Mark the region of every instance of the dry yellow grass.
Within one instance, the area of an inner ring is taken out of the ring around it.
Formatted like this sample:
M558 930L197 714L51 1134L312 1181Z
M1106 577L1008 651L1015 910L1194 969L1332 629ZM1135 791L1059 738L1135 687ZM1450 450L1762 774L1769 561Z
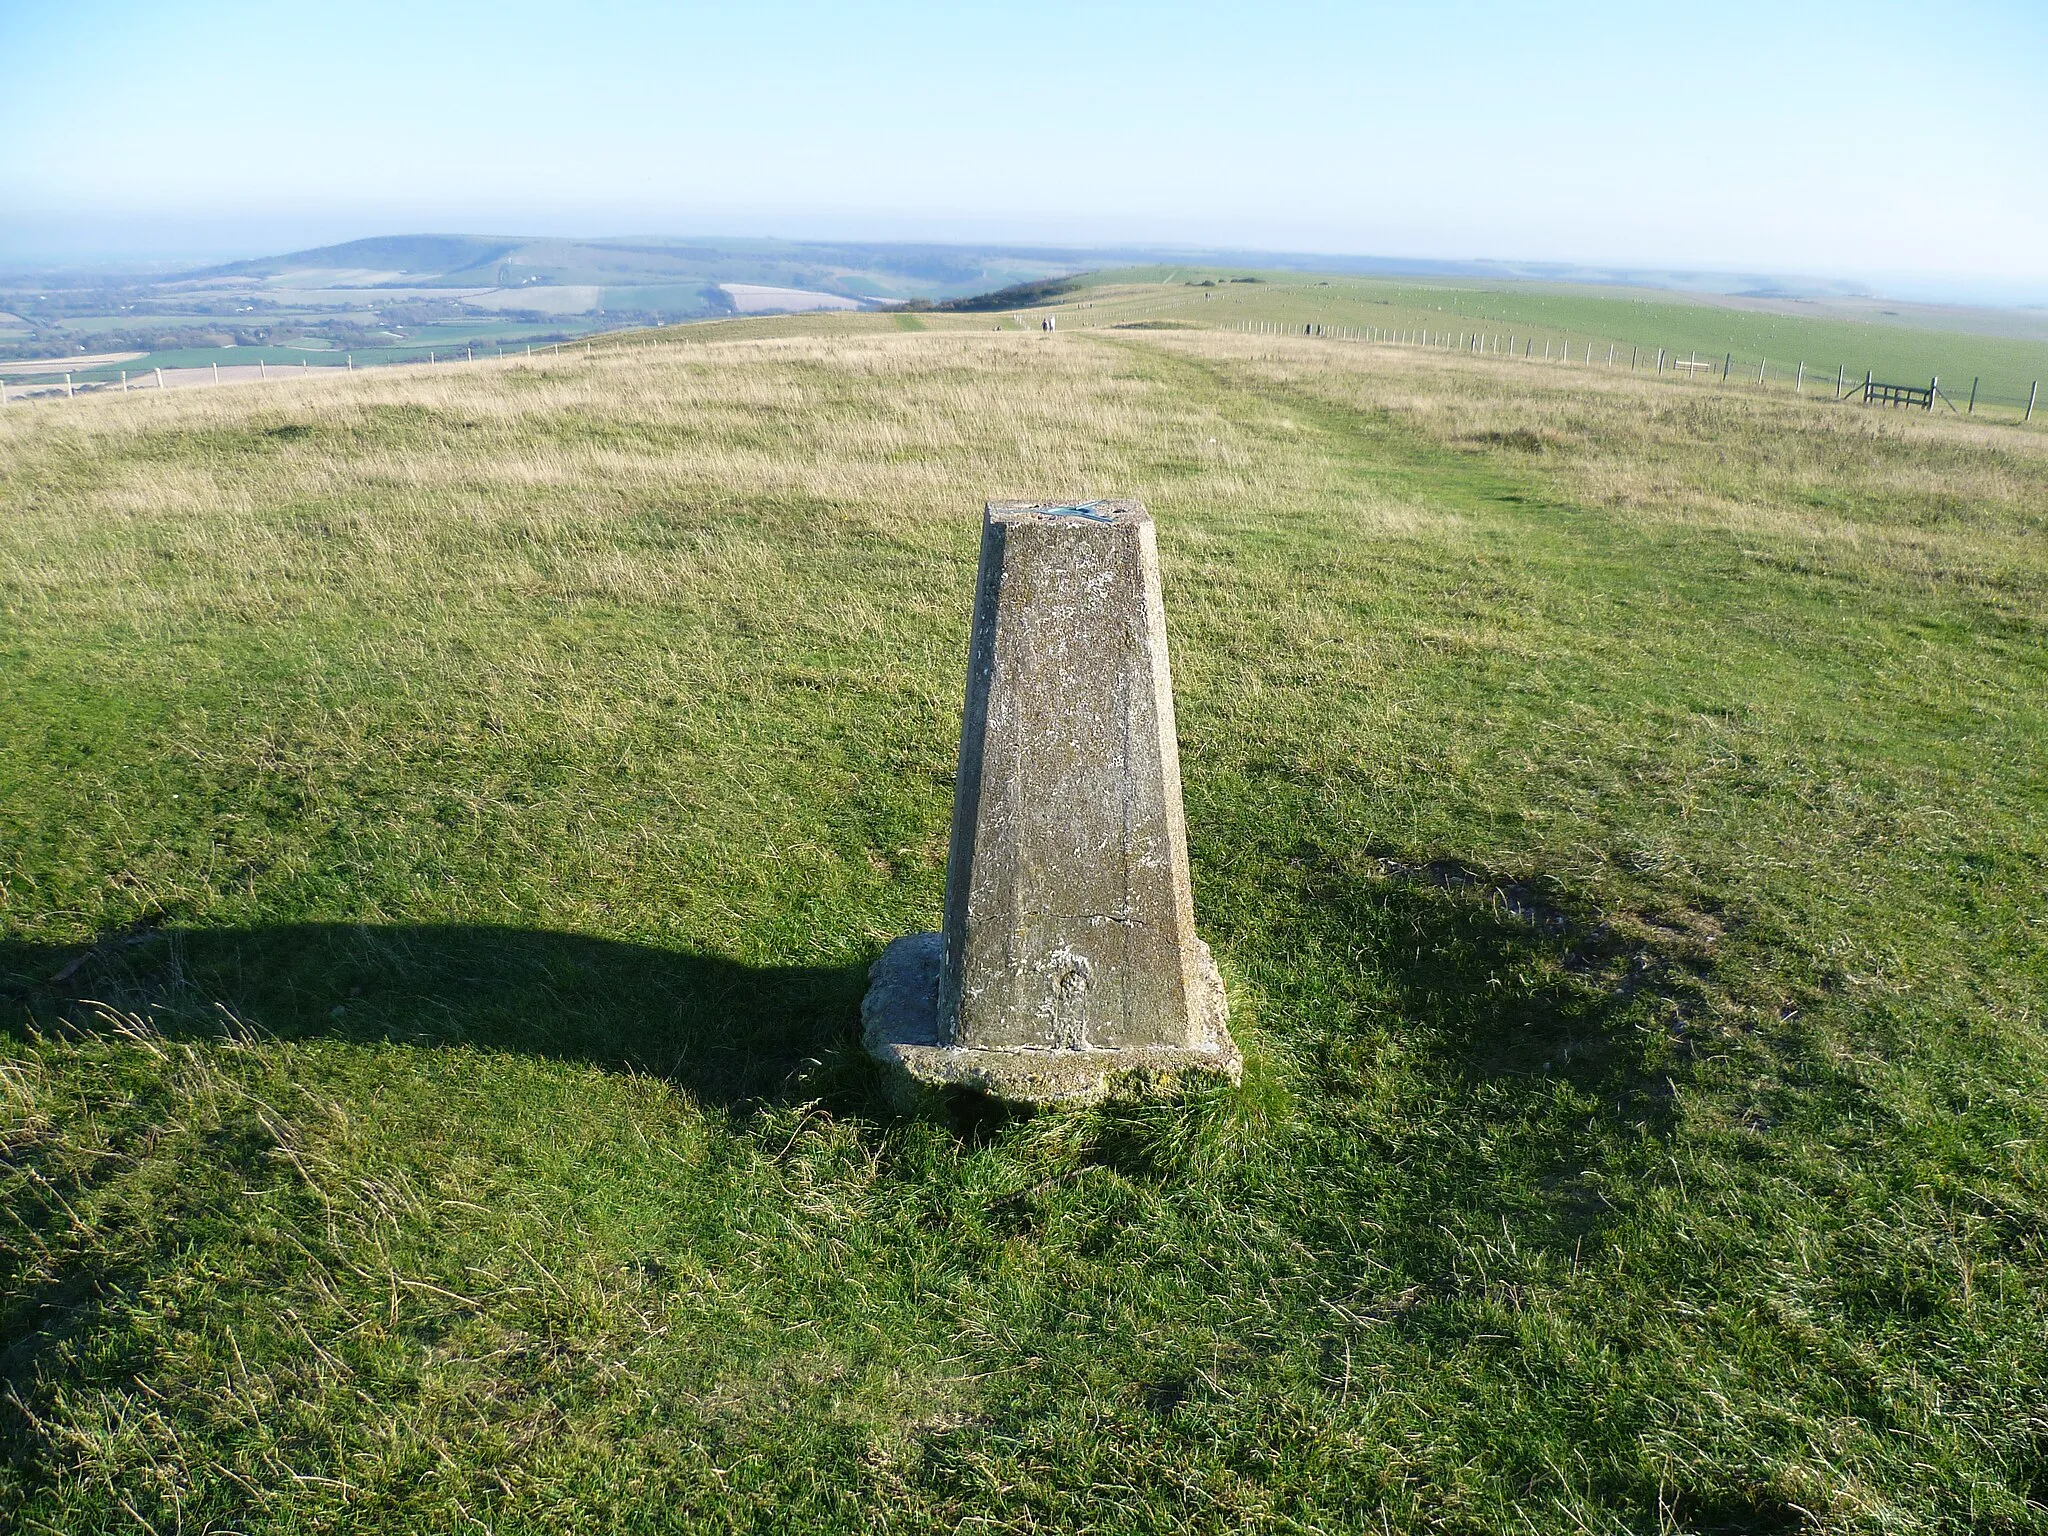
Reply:
M1655 525L1719 528L1829 546L1933 577L1967 571L2007 574L2039 568L2039 538L2048 531L2048 434L1915 412L1890 412L1591 370L1534 370L1516 362L1293 338L1167 332L1147 343L1288 388L1305 389L1348 410L1394 416L1449 450L1502 448L1554 461L1556 482L1574 498Z
M883 535L939 520L953 527L978 496L1099 495L1138 486L1162 501L1280 510L1327 490L1322 467L1189 398L1120 351L1079 338L943 333L781 338L619 348L584 359L289 380L264 389L102 397L0 419L0 473L9 517L0 541L0 586L80 598L96 587L105 610L135 615L192 602L261 605L322 576L360 589L442 583L605 592L623 601L671 592L741 559L758 575L759 547L720 540L720 511L769 502L858 522ZM687 556L635 557L619 526L652 510L702 526ZM1371 510L1390 527L1417 528L1431 519L1390 499ZM1171 491L1159 483L1162 458L1174 464Z
M1318 341L1164 331L1024 332L857 317L667 331L553 359L76 401L0 416L0 1277L1 1526L68 1530L839 1529L1072 1529L2024 1531L2041 1527L2043 1169L2044 461L2038 437L1727 392ZM1263 1065L1243 1095L970 1125L886 1116L867 1095L856 1021L866 964L940 905L979 497L1136 493L1159 513L1198 911L1243 1003L1234 1022Z

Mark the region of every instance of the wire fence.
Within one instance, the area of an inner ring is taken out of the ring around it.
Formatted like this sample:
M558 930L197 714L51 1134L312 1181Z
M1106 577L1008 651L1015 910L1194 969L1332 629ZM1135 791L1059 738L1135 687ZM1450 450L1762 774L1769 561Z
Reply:
M1336 326L1241 320L1225 328L1245 333L1316 338L1668 378L1676 382L1782 390L1798 396L1935 412L1941 406L1953 415L2031 423L2041 402L2038 379L2021 394L1986 389L1980 376L1944 384L1937 374L1925 384L1883 378L1838 362L1831 371L1802 359L1737 356L1630 343L1499 332ZM336 363L212 363L197 367L157 367L75 381L74 372L38 369L20 384L0 376L0 407L34 398L278 379L357 369L353 353ZM593 350L588 339L510 349L500 345L484 361L511 362ZM445 359L431 350L424 361L416 356L367 359L364 366L442 366ZM446 357L445 363L475 364L478 350L472 344Z
M589 357L592 345L586 340L496 348L481 355L475 346L427 350L426 355L372 356L359 363L354 353L344 353L338 361L314 363L305 357L293 363L263 359L253 363L215 362L194 366L154 366L131 370L100 367L88 370L4 365L18 376L12 380L0 374L0 407L38 399L73 398L79 395L177 389L205 385L258 382L352 372L373 367L432 367L483 362L512 363L578 351Z
M1925 382L1878 378L1871 370L1838 363L1826 367L1802 358L1778 358L1649 346L1643 344L1517 333L1336 326L1241 320L1228 328L1253 334L1290 335L1481 356L1530 363L1649 375L1682 382L1781 390L1804 397L1935 411L1997 420L2009 415L2024 424L2033 421L2038 406L2048 413L2037 379L2018 394L1987 389L1981 376L1945 382L1936 374Z

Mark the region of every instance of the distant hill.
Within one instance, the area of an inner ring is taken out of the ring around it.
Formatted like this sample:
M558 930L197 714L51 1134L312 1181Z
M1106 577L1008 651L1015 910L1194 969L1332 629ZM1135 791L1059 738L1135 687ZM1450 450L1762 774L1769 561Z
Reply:
M216 285L239 278L275 287L301 277L309 287L376 290L401 288L518 290L539 287L617 290L731 283L830 294L868 302L955 298L1021 282L1065 276L1102 262L1095 251L753 240L579 239L422 234L370 238L182 273L175 281Z
M1109 266L1170 263L1366 275L1493 279L1641 287L1701 294L1778 298L1866 296L1860 284L1759 274L1602 267L1563 263L1428 259L1174 247L959 246L924 243L797 242L768 239L564 238L417 234L374 237L183 273L185 280L255 279L272 283L301 274L344 288L514 288L540 286L609 288L731 282L828 293L869 301L954 300Z
M336 245L221 265L186 275L196 277L278 277L298 271L356 271L402 273L410 284L447 280L458 274L485 267L518 249L521 241L456 235L405 235L365 238Z
M378 236L189 270L0 272L0 346L0 360L55 362L123 353L144 367L187 367L229 359L308 364L324 356L343 366L462 357L559 342L596 331L673 324L733 315L886 307L987 312L1058 300L1072 284L1217 282L1261 272L1307 279L1409 282L1449 289L1514 289L1543 312L1539 291L1575 301L1606 293L1638 304L1657 296L1793 318L1833 318L2034 340L2048 324L2044 316L1878 300L1848 284L1730 273L1206 249L637 237L578 238L427 232Z

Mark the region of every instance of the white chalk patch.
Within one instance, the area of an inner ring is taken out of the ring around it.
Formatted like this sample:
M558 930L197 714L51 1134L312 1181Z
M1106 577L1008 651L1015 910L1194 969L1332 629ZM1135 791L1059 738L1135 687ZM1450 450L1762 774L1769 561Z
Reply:
M856 310L861 307L858 300L841 295L782 287L734 283L719 284L739 312L745 314L831 310Z

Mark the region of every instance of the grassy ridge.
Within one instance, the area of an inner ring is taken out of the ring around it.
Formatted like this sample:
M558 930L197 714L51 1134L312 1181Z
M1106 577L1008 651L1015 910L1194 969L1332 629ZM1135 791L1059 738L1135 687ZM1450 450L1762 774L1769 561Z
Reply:
M1867 370L1886 381L1924 384L1936 374L1959 404L1967 403L1972 378L1981 378L1978 411L2016 420L2035 380L2048 380L2048 340L2026 335L1985 335L1918 325L1745 311L1641 291L1529 284L1427 283L1265 272L1257 283L1229 282L1229 274L1175 269L1154 274L1096 273L1097 288L1078 317L1093 325L1176 319L1207 328L1232 328L1251 322L1296 329L1305 324L1515 337L1517 349L1532 340L1537 352L1570 344L1577 359L1592 342L1604 368L1607 346L1616 345L1620 368L1627 369L1631 348L1641 349L1643 368L1652 369L1657 348L1719 362L1732 352L1735 380L1754 382L1760 361L1768 364L1771 384L1789 390L1803 361L1809 391L1831 390L1837 366L1858 383ZM1220 280L1215 288L1189 287L1205 277ZM1155 276L1152 282L1122 282L1126 276Z
M2030 1530L2048 1523L2048 1164L2043 1161L2048 451L2033 433L1292 339L1140 331L1018 335L927 317L744 321L544 362L96 401L0 420L0 983L6 990L0 1515L25 1529L903 1529ZM1244 1090L1031 1118L883 1114L852 1039L863 968L885 940L937 913L979 496L1139 493L1161 518L1199 917L1226 967L1254 1069Z

